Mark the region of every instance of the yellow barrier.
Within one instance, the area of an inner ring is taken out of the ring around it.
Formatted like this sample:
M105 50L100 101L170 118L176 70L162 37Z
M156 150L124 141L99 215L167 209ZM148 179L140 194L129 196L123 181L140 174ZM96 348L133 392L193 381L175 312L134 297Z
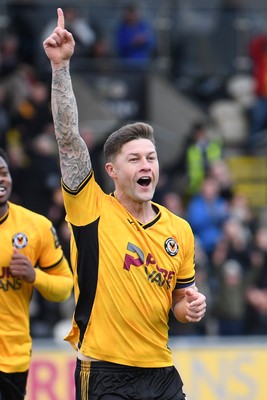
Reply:
M235 341L213 343L208 339L196 342L192 339L174 340L170 342L173 353L174 362L178 369L184 381L184 387L188 400L267 400L266 386L267 347L266 340L261 343L258 339L246 341L239 340ZM73 376L75 365L75 352L71 350L61 349L56 350L47 348L40 349L34 348L28 383L27 400L75 400Z
M267 206L267 157L241 156L236 156L234 157L229 157L226 161L234 181L234 188L236 193L241 194L247 197L250 203L253 208L260 209Z

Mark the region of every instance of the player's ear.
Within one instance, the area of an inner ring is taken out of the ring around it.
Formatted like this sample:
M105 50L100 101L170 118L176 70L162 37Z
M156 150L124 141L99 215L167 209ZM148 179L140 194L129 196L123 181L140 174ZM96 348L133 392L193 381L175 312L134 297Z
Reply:
M116 173L113 163L109 162L107 163L106 163L105 167L106 171L108 174L112 179L116 177Z

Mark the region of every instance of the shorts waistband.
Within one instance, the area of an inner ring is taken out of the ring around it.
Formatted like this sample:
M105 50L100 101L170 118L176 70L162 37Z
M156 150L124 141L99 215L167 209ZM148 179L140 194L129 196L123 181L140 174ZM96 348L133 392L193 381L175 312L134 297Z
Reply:
M120 372L130 372L139 371L141 370L148 373L151 372L155 372L156 368L158 370L166 370L166 368L173 368L173 366L165 367L145 367L131 366L119 364L111 362L103 361L87 361L81 360L77 358L76 360L77 366L78 368L83 369L93 368L94 370L99 369L103 370L105 369Z

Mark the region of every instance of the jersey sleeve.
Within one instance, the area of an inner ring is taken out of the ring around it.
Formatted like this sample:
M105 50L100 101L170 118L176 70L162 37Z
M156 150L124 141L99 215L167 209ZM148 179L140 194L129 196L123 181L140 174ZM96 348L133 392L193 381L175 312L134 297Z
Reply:
M39 238L38 242L38 261L36 267L36 277L34 285L46 299L52 301L64 301L70 296L73 285L73 281L72 272L68 262L65 257L55 229L51 222L43 216L39 218L37 229Z
M181 268L180 268L176 278L176 284L175 289L182 289L189 286L193 285L195 282L195 249L194 236L191 228L188 222L184 220L181 242L182 259Z
M102 200L105 195L102 190L95 180L93 171L91 170L89 174L76 190L70 190L62 181L62 186L63 196L66 213L66 220L70 223L79 226L86 225L95 220L99 217L101 204L102 203L101 198Z
M69 265L65 257L63 257L60 263L56 267L52 268L47 268L43 270L37 269L36 272L36 279L34 283L34 287L41 293L43 297L50 301L61 302L67 300L70 296L72 292L73 284L73 280L72 273L70 269Z

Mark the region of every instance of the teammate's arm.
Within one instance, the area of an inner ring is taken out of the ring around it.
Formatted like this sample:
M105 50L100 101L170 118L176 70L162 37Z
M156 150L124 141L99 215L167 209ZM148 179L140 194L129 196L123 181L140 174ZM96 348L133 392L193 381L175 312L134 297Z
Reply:
M49 268L38 269L40 268L34 268L29 258L18 250L14 248L12 257L10 263L10 270L13 276L20 277L26 282L33 285L47 300L52 301L60 302L68 299L71 294L73 286L73 277L67 260L63 255L56 265Z
M46 300L57 302L61 302L67 300L70 296L72 292L73 286L73 277L68 263L65 257L63 257L60 263L56 267L49 269L36 269L36 277L33 285L42 295Z
M177 320L183 323L190 322L199 322L205 314L206 308L206 297L198 291L195 284L183 289L174 289L172 297L172 310L174 315Z
M73 190L77 189L80 184L90 172L91 164L88 148L79 134L77 106L70 75L70 60L74 52L75 42L71 33L64 28L64 15L62 9L58 7L58 23L52 34L45 40L43 44L46 54L50 60L52 69L52 84L51 103L56 137L58 144L62 179L66 186Z

